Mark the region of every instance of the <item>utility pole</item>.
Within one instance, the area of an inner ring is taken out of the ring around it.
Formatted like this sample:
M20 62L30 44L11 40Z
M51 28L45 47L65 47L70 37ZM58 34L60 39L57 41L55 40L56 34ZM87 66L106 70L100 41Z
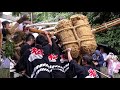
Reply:
M4 12L0 12L0 19L2 17L3 13Z
M33 12L31 12L31 23L33 23Z

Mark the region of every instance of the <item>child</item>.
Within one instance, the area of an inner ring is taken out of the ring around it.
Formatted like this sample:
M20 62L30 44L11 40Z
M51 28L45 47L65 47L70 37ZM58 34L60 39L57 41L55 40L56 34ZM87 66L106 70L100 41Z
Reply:
M73 59L70 52L72 50L69 48L68 47L67 51L69 63L70 64L69 68L74 70L73 73L74 71L77 76L77 78L99 78L98 74L96 72L93 67L92 58L92 57L88 55L84 55L83 57L82 64L83 62L83 66L76 64L78 63L74 60Z

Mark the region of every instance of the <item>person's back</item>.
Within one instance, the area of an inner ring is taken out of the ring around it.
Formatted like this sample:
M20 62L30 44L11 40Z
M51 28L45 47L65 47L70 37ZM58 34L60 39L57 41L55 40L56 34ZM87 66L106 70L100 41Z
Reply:
M64 70L61 64L60 57L60 51L58 45L56 43L54 38L52 36L51 40L52 42L52 46L51 51L47 58L48 58L52 72L51 73L52 78L65 78L65 75Z
M25 52L26 51L32 47L28 44L26 42L21 48L20 53L21 57Z
M27 50L31 48L32 44L34 44L35 39L33 35L32 34L28 34L26 37L26 42L21 48L20 53L21 57L25 52Z
M92 62L92 57L88 55L84 55L82 61L83 66L76 64L78 63L74 60L72 58L70 53L71 49L66 50L68 51L68 59L70 63L68 64L70 64L69 68L75 70L72 72L76 72L75 73L77 76L77 78L99 78L99 77L96 71L94 70L94 66ZM74 68L75 69L73 69L73 68Z
M43 46L40 44L42 43L41 40L41 36L38 36L36 39L36 46L31 48L32 49L28 49L23 55L20 60L17 64L16 67L16 71L19 72L25 70L25 72L29 77L34 78L51 78L51 74L50 73L51 71L49 62L47 58L49 54L49 53L51 50L51 43L52 45L51 41L49 41L50 39L47 41L51 42L47 44ZM47 36L49 39L48 35Z

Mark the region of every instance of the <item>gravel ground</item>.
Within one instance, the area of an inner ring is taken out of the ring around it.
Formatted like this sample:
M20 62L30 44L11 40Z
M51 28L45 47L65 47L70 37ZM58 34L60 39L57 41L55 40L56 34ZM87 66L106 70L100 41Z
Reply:
M9 78L10 76L10 70L6 68L2 68L1 70L0 68L0 78Z

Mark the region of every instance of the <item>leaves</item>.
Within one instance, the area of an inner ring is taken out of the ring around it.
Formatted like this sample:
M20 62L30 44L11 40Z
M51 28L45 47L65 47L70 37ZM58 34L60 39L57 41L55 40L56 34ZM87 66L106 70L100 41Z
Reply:
M13 57L13 56L15 52L15 43L14 42L6 41L6 42L3 47L3 48L5 52L6 53L4 53L6 57Z

